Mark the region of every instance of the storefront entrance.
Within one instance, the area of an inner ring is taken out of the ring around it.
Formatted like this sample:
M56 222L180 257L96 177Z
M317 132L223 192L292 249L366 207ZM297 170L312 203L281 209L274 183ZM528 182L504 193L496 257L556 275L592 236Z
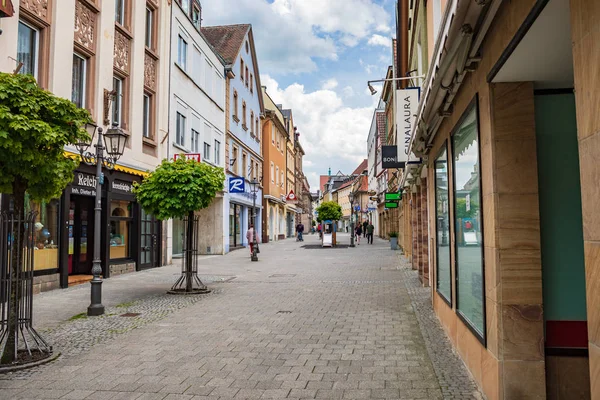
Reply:
M91 271L93 258L94 204L94 198L86 196L73 195L69 203L68 220L68 265L69 285L80 283L80 281L86 281L91 279Z
M230 248L239 247L243 245L243 242L241 233L242 229L241 224L241 220L242 206L236 204L230 203L229 222L229 236Z
M159 243L158 239L160 232L160 222L155 219L152 215L148 214L143 209L141 210L140 229L140 255L139 268L142 269L154 268L159 266L160 259L159 254Z

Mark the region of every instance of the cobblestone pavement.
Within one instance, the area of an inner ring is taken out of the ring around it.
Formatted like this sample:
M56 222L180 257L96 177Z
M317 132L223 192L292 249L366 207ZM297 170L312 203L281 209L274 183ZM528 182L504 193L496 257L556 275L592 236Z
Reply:
M304 249L301 245L317 243L317 236L307 235L304 244L289 240L261 246L260 262L252 263L246 250L236 251L222 257L208 257L201 260L200 273L214 290L213 294L194 297L167 296L164 292L177 274L178 267L167 267L105 280L104 301L108 315L100 318L83 318L67 321L72 316L84 311L89 301L89 288L50 292L35 297L38 327L63 355L56 361L34 369L0 376L0 399L254 399L258 398L293 399L442 399L447 392L442 390L406 286L406 270L397 268L398 258L386 242L376 239L374 245L362 244L354 248L334 249ZM140 314L132 318L120 317L125 312ZM339 235L341 240L348 241L348 235ZM75 305L61 297L81 303ZM469 382L468 374L460 377Z

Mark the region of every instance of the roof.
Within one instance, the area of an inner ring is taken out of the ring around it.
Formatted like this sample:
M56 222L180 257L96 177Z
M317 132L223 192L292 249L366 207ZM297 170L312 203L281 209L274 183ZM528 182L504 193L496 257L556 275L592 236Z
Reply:
M355 170L352 174L353 175L359 175L363 173L363 171L368 170L368 159L364 159L361 163Z
M246 35L251 26L250 24L240 24L236 25L228 25L205 27L201 27L201 32L209 42L228 64L233 64L244 41Z
M324 191L325 191L325 186L326 184L329 180L330 176L328 175L321 175L320 177L320 181L319 190Z

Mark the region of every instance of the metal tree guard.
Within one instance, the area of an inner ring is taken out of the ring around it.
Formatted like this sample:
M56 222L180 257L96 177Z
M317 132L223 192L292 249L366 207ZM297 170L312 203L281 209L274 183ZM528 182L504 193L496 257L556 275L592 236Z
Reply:
M0 312L1 316L0 327L0 349L3 355L5 350L12 351L12 365L23 364L39 361L52 355L52 348L32 326L33 304L33 278L34 264L35 226L36 212L31 212L22 218L17 214L4 212L0 214Z
M194 215L192 211L188 216L184 218L184 237L182 267L182 273L181 275L168 293L173 294L200 294L209 293L211 290L204 285L197 275L198 267L198 257L199 217Z

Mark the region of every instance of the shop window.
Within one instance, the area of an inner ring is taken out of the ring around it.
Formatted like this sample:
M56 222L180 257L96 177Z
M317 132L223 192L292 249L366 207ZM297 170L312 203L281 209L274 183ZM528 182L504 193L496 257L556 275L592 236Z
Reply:
M132 203L128 201L118 200L111 201L110 224L110 259L117 259L130 258L130 249L132 217Z
M25 212L27 213L32 211L37 213L34 228L34 271L53 269L59 268L59 250L58 246L59 222L59 205L58 200L53 200L49 202L42 201L38 202L30 201L28 195L26 195L25 204ZM9 210L14 207L12 198Z
M436 210L436 234L436 288L438 293L451 305L451 273L450 234L449 204L448 189L448 168L447 149L445 143L438 157L435 160L435 188Z
M478 133L478 122L476 101L464 115L452 135L452 143L454 190L454 220L455 242L456 278L456 308L459 315L483 342L485 336L483 240L481 206L480 173Z

